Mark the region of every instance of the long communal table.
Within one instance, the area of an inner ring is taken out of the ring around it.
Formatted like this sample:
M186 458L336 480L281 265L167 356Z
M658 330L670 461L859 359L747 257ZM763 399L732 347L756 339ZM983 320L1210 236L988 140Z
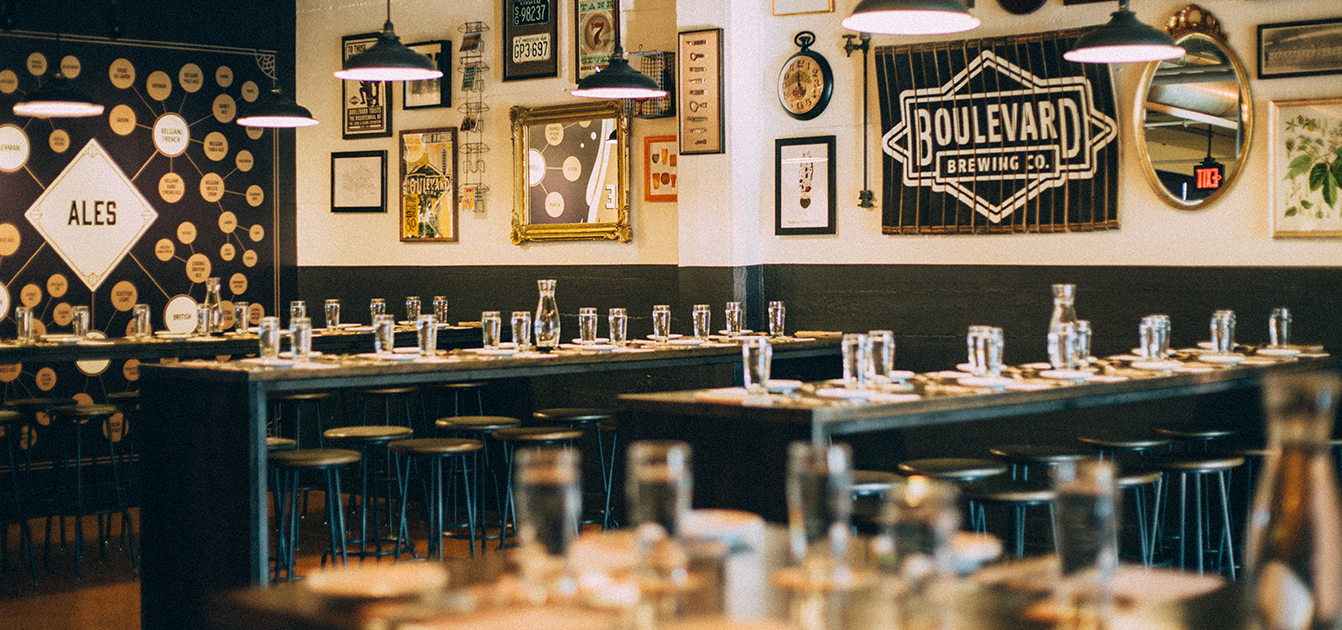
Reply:
M268 526L265 440L268 396L289 392L554 376L572 374L730 365L741 362L738 346L664 349L645 353L567 354L540 359L478 358L454 362L406 363L347 361L325 369L261 367L244 362L188 361L140 367L142 416L141 577L142 629L173 630L204 627L206 604L210 593L267 583ZM837 339L795 341L775 345L776 362L820 360L838 366Z

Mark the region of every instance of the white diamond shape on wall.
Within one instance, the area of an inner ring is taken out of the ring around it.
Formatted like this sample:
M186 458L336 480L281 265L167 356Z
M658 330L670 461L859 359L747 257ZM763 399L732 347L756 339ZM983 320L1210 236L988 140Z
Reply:
M29 221L91 291L95 291L156 220L158 214L96 140L91 139L24 214Z

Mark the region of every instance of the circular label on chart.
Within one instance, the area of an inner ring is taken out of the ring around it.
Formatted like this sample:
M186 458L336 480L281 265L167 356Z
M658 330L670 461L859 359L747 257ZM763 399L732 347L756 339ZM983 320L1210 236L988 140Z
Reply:
M546 162L544 157L538 150L530 149L528 156L528 184L533 187L539 184L545 176L546 168Z
M163 175L159 181L158 191L162 199L168 203L175 203L183 198L185 191L185 186L183 178L179 175L172 172L168 172Z
M265 316L265 311L263 306L257 303L253 303L249 305L247 316L249 325L253 325L258 324L261 319Z
M161 261L165 262L172 259L175 254L175 244L169 239L164 238L159 240L155 246L155 256Z
M32 76L41 76L46 73L48 66L47 60L45 56L37 51L29 55L26 62L26 67Z
M114 443L119 442L124 438L129 428L123 413L118 412L114 414L105 421L102 428L104 436L110 441Z
M246 200L249 205L253 207L259 207L264 202L265 196L263 189L259 186L255 185L250 185L246 192Z
M226 94L221 94L215 98L212 109L214 116L218 122L227 124L233 120L236 114L236 104L233 98Z
M40 338L47 334L45 324L35 318L33 324L33 334L34 338Z
M245 250L242 259L245 266L250 268L255 266L258 261L258 256L254 250Z
M255 242L259 242L265 237L265 230L260 224L254 224L249 230L248 236Z
M248 287L248 281L245 275L241 273L234 273L229 280L229 287L234 295L239 295L245 293Z
M197 235L197 231L194 225L190 222L184 222L179 225L176 235L179 241L184 244L191 244L195 239Z
M125 104L114 106L109 114L109 125L113 132L124 137L135 131L137 119L133 109Z
M38 388L42 391L50 391L55 387L57 380L57 375L53 368L45 367L39 370L35 376L35 382ZM48 425L50 421L48 417Z
M91 396L84 392L80 392L71 397L77 405L89 405L93 404L93 400Z
M229 87L233 82L234 77L231 68L225 66L221 66L216 70L215 79L218 85L225 88Z
M185 92L194 93L200 90L203 86L204 81L203 72L199 66L193 63L187 63L179 70L178 81Z
M545 137L548 144L552 146L557 146L562 143L564 136L564 125L560 123L552 123L545 126Z
M213 161L220 161L226 157L228 149L228 142L226 137L221 133L216 131L208 134L204 140L204 150L207 157Z
M154 71L148 77L146 81L146 90L148 94L152 99L160 102L165 100L170 96L172 89L172 83L170 77L164 71Z
M55 129L49 136L49 146L54 153L63 153L70 147L70 138L67 132L61 129Z
M545 210L550 217L557 218L563 214L565 207L565 203L562 194L556 191L548 194L545 200Z
M52 312L53 322L59 326L68 326L73 320L73 307L69 304L65 302L61 302L56 304Z
M189 257L186 262L186 276L194 283L199 283L204 282L210 276L211 270L211 263L207 256L201 253L196 253Z
M224 233L232 233L237 227L237 219L235 214L229 211L225 211L220 214L218 221L218 228Z
M260 139L263 135L265 129L260 127L246 127L246 135L250 138L254 140Z
M139 376L139 371L140 361L137 359L128 359L123 365L122 373L127 381L137 381Z
M34 307L39 304L42 298L42 290L38 285L29 283L20 290L20 301L23 306Z
M19 231L15 225L11 223L0 223L0 256L6 256L13 255L18 249L21 243L21 237Z
M171 332L180 333L189 333L195 331L198 303L188 295L178 295L169 300L164 310L164 320L166 329Z
M87 376L98 376L107 370L110 365L110 360L106 359L91 359L87 360L76 361L76 366L79 371ZM102 331L92 330L87 333L87 338L92 339L106 339L106 335ZM91 398L88 404L92 403Z
M119 311L124 312L128 312L132 309L138 298L138 291L134 284L128 281L123 280L114 285L111 291L110 297L112 305Z
M0 71L0 93L11 94L17 90L18 86L18 79L16 74L12 70L7 69Z
M254 165L254 160L253 155L248 151L244 150L238 152L235 159L236 166L240 171L249 172Z
M563 175L565 179L571 182L577 181L582 172L582 165L579 159L575 156L569 156L563 163Z
M235 323L234 308L233 302L227 300L221 301L222 319L222 326L225 330L233 328Z
M22 364L5 364L0 366L0 382L4 382L7 383L12 382L18 378L22 372Z
M78 58L72 55L67 55L61 59L60 66L61 73L68 79L75 79L82 73L82 66Z
M18 171L24 167L31 153L31 149L28 138L24 131L16 125L10 124L0 125L0 171L10 173Z
M224 197L225 190L225 186L223 178L217 174L212 172L204 175L201 180L199 187L201 196L206 202L213 203L217 202Z
M11 304L11 298L7 288L3 285L0 285L0 321L8 317Z
M121 58L112 62L109 68L109 79L114 86L120 89L126 89L132 86L136 76L136 72L132 63L128 59Z
M69 287L68 279L64 276L60 274L54 274L46 281L46 288L49 295L54 298L64 297Z
M231 261L236 257L236 247L231 243L226 243L220 247L220 259L226 262Z
M168 157L175 157L185 152L190 140L190 131L187 121L180 115L173 113L168 113L158 118L153 129L153 138L154 144L158 151Z
M249 80L244 82L240 90L242 98L248 103L255 102L259 95L259 87L252 81Z

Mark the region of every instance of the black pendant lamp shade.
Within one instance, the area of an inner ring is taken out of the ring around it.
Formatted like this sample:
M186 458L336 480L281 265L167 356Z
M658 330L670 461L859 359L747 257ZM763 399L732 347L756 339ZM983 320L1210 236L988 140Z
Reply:
M898 35L926 35L964 32L978 27L982 20L970 14L967 7L962 0L862 0L848 17L842 20L841 25L848 30L870 33Z
M285 96L279 88L275 88L271 92L261 95L255 102L244 108L236 122L241 126L268 128L290 128L314 126L318 123L309 110Z
M444 76L433 60L406 47L394 32L390 16L390 0L387 0L387 19L377 40L372 46L346 60L341 71L335 72L335 76L343 80L362 81L413 81L437 79Z
M1133 12L1129 10L1127 0L1120 0L1120 9L1113 13L1109 22L1090 31L1077 40L1077 44L1063 55L1069 61L1084 63L1143 63L1174 59L1184 56L1184 49L1176 45L1172 37L1167 33L1140 22Z
M658 86L656 81L632 68L624 57L623 48L617 43L607 66L603 69L581 80L571 94L579 97L610 99L637 99L658 98L666 96L667 92Z
M105 106L92 102L91 98L73 86L59 71L27 99L14 105L13 112L17 115L41 118L66 118L89 117L101 115Z

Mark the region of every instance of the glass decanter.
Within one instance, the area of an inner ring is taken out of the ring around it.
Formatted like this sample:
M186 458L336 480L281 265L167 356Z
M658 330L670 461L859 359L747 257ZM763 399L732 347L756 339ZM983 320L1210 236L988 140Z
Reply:
M208 311L208 327L204 332L210 334L223 332L223 315L220 282L220 278L210 277L205 280L206 292L203 305Z
M539 298L534 320L534 340L536 348L542 351L546 351L557 347L560 342L560 319L555 297L556 280L552 279L538 279Z
M1342 391L1342 377L1329 373L1271 375L1263 380L1264 409L1267 417L1268 447L1249 519L1246 547L1247 591L1251 594L1257 619L1264 630L1342 629L1342 512L1330 447L1330 438L1338 396Z
M1074 323L1079 320L1074 308L1075 284L1052 284L1053 297L1053 310L1049 326L1049 331L1061 323Z

